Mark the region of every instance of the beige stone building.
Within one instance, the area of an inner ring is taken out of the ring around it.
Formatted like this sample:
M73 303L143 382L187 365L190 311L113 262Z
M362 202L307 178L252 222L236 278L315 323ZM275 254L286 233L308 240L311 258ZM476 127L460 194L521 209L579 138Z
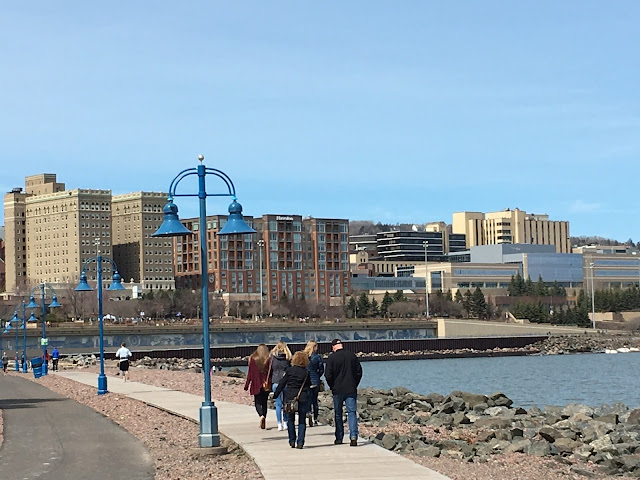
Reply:
M30 286L44 282L54 285L72 285L78 282L85 260L96 256L98 241L103 255L111 258L111 190L76 189L28 196L26 202L27 275ZM96 262L88 263L86 272L89 280L96 280ZM111 266L106 262L103 266L103 277L110 279Z
M454 233L461 233L466 235L467 248L480 245L505 244L521 244L554 245L557 253L571 253L569 226L568 221L551 221L547 215L530 214L516 208L502 211L486 213L476 212L457 212L453 214L452 229Z
M99 244L103 262L104 287L109 287L113 269L107 258L114 259L125 284L132 280L143 289L174 289L172 240L151 237L163 220L162 208L166 202L167 193L139 192L112 197L111 190L78 189L65 191L65 184L57 182L56 174L41 174L25 177L25 190L18 187L4 196L6 250L6 295L26 294L35 284L46 282L57 288L75 288L85 261L97 255ZM97 262L88 262L86 272L89 282L97 279Z
M26 219L27 199L35 195L49 194L64 191L65 187L64 183L58 183L55 174L39 174L25 177L25 191L20 187L15 188L4 196L5 236L5 246L6 292L10 294L23 293L31 287L27 274L28 267L27 256L27 223Z
M141 286L143 290L170 289L175 289L173 265L173 239L164 237L151 237L163 221L163 207L167 201L167 194L158 192L136 192L127 194L113 196L112 200L113 236L113 258L117 265L122 278L123 282L132 282Z

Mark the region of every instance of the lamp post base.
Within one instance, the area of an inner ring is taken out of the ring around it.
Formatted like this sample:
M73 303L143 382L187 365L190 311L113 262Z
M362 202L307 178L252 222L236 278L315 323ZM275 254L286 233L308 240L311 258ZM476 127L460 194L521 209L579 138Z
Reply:
M216 406L212 403L203 402L200 408L200 432L198 436L198 441L199 447L207 448L220 446L220 437L218 431L218 425L217 410Z
M18 359L16 357L15 366L15 371L18 372L20 371L20 367Z
M103 395L107 393L108 393L107 386L107 379L106 375L102 374L99 374L98 379L98 389L97 394L99 395Z
M43 361L42 368L42 372L43 376L46 375L48 375L48 367L46 359Z
M28 373L28 370L26 360L23 364L22 372L24 373Z

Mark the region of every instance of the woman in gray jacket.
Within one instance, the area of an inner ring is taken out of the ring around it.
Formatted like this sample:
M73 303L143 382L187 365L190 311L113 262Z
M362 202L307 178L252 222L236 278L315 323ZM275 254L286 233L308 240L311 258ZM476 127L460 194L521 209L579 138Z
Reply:
M271 377L273 392L277 389L278 384L281 380L287 367L291 366L291 361L292 355L290 350L285 342L279 341L270 353L272 358ZM283 431L283 420L286 425L288 419L286 414L284 414L284 419L282 410L283 402L283 394L281 394L275 398L277 428L279 431Z

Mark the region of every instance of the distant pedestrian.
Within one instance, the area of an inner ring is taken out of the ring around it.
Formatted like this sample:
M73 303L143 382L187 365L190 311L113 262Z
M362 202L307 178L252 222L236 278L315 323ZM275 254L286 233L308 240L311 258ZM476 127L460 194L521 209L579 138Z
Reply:
M260 418L259 425L261 429L266 429L267 402L270 389L266 390L264 387L269 378L271 364L269 350L265 344L260 344L249 358L248 367L248 371L244 388L245 391L249 390L250 394L254 396L254 403L256 411Z
M53 365L52 368L53 371L58 371L58 366L60 355L59 351L57 347L54 347L54 348L51 354L52 362Z
M279 341L270 353L272 362L271 373L272 388L274 392L285 373L286 368L291 365L292 354L285 341ZM284 393L282 393L275 398L275 403L277 426L278 431L283 431L283 424L286 424L288 419L286 414L284 414L282 410Z
M310 390L311 383L308 368L309 358L305 352L299 351L294 354L291 362L291 366L286 369L285 374L274 393L274 397L278 396L286 388L284 399L285 405L297 398L298 406L298 428L296 436L295 421L295 413L289 413L287 419L288 440L291 448L303 449L306 430L306 415L310 408L311 395Z
M3 352L0 362L2 363L3 374L5 375L7 374L8 362L9 361L6 352Z
M50 356L46 348L45 350L42 357L43 361L46 365L46 369L48 370L49 364Z
M309 363L307 368L309 372L311 384L311 408L308 414L308 418L309 426L319 425L318 417L319 415L318 394L320 390L321 377L324 373L324 362L321 356L317 353L318 345L316 341L310 340L303 351L309 356Z
M357 405L357 389L362 377L362 368L360 362L354 353L343 349L343 345L340 339L333 339L332 344L332 353L327 359L325 371L325 377L329 386L332 390L335 419L335 444L342 444L344 435L343 410L343 405L346 406L350 442L350 446L357 446L358 432L357 415L356 411Z
M126 347L126 343L124 341L116 353L116 357L119 361L119 369L122 373L125 383L127 379L127 375L129 368L129 359L132 355L131 351Z

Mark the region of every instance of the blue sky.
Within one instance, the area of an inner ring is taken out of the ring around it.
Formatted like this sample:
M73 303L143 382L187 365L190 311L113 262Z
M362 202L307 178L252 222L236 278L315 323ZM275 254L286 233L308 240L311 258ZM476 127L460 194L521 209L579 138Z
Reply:
M141 2L15 2L3 4L0 20L0 99L0 190L24 185L24 175L55 172L68 188L109 188L116 194L137 191L165 191L177 172L197 164L197 154L205 154L207 166L223 169L233 180L246 214L284 213L390 222L450 221L454 210L492 211L516 207L570 222L572 235L595 235L640 241L640 226L636 219L640 172L639 1L561 1L419 1L389 2L357 1L313 2ZM178 199L181 216L197 216L196 199ZM208 213L226 213L227 198L209 201ZM211 178L208 192L223 191L222 185ZM197 191L197 185L184 182L183 191Z

